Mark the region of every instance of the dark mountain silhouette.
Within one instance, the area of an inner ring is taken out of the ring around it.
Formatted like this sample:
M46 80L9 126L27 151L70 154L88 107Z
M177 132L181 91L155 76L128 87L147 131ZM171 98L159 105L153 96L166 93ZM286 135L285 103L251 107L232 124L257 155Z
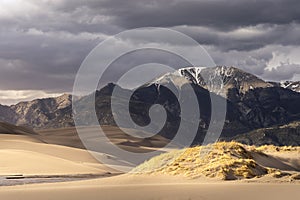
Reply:
M190 127L199 126L196 138L193 144L200 144L203 140L210 122L211 114L211 95L216 99L222 100L227 102L227 109L226 120L222 134L222 138L229 139L233 138L243 142L258 144L264 143L264 140L256 140L250 136L255 135L253 131L263 130L265 128L281 126L295 122L300 121L300 93L296 92L296 83L288 86L279 83L277 84L265 81L251 74L236 68L222 66L213 68L200 68L194 67L184 68L172 73L167 74L154 80L135 90L131 97L129 105L130 116L124 115L125 111L124 108L129 107L124 97L132 91L124 89L112 83L107 85L93 95L85 96L76 101L77 121L81 125L90 125L93 123L89 109L95 109L97 114L98 120L102 125L116 125L111 108L111 96L113 91L117 86L119 93L116 97L117 107L115 115L124 122L125 127L130 118L137 124L141 126L148 125L151 121L149 114L150 107L155 104L160 104L165 108L167 116L167 120L159 134L171 140L175 136L181 122L185 122L184 130L189 133ZM0 106L0 120L19 125L24 125L36 128L53 128L74 126L74 122L72 116L72 108L71 95L65 95L56 98L40 99L28 102L23 102L13 106ZM181 117L180 106L180 100L176 96L168 87L174 88L182 95L187 94L192 87L198 99L200 112L200 118L185 119ZM268 143L283 145L292 145L299 144L300 141L293 142L290 138L285 139L281 137L280 142L276 141L277 137L268 137ZM279 134L279 129L273 129L274 135ZM293 130L293 134L299 135L299 129ZM95 95L95 104L92 103L93 97ZM300 137L292 137L298 140ZM292 129L285 129L288 132Z

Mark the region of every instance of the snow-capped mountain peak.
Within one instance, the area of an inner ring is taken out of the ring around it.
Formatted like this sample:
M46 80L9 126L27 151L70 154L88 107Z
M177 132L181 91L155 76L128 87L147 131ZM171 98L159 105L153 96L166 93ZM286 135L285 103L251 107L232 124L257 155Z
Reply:
M176 87L181 88L182 85L188 82L198 85L210 91L223 96L227 95L229 89L237 89L239 93L244 93L252 89L259 87L272 87L272 84L266 82L256 76L234 67L220 66L215 67L192 67L182 68L172 73L166 74L156 79L150 83L158 84L162 84L173 83Z
M292 90L296 92L300 92L300 81L284 81L280 82L280 87L281 87Z

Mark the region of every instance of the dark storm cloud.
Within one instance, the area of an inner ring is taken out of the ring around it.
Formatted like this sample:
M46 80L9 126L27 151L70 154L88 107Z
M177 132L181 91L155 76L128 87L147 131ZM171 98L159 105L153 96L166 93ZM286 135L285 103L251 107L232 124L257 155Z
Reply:
M47 6L43 2L33 1L24 1L11 6L0 3L0 9L7 9L7 12L0 13L0 59L1 63L0 84L0 90L25 90L29 89L34 90L41 90L51 92L69 92L71 91L75 75L81 63L87 54L102 40L107 37L106 33L115 32L116 26L112 25L108 25L98 22L93 22L95 15L85 14L84 8L80 7L68 13L62 11L58 12L55 7Z
M233 0L229 1L225 0L202 0L196 1L182 0L148 1L128 0L130 1L116 0L114 1L108 0L106 1L100 1L98 5L100 8L104 8L104 13L114 17L114 21L120 25L128 28L132 28L144 26L156 26L169 27L181 25L200 26L206 26L213 27L217 29L223 29L227 30L242 26L250 26L260 24L288 24L292 22L299 22L300 18L300 2L296 0ZM95 1L90 5L95 6Z
M58 33L54 33L54 37L46 34L40 33L38 35L28 33L16 32L11 32L1 36L0 45L0 58L1 62L0 85L0 89L32 89L62 91L70 91L75 74L84 58L98 42L97 40L88 40L80 38L69 38L63 33L61 38L59 38Z
M85 5L90 9L95 10L99 9L105 15L109 16L109 22L116 24L124 28L134 28L147 26L162 27L171 27L188 34L197 40L201 44L217 46L225 51L230 50L251 50L261 48L270 44L293 45L299 45L300 41L300 31L299 27L300 15L300 1L294 0L233 0L229 1L225 0L184 1L182 0L150 1L130 0L126 1L118 0L113 1L91 1ZM247 29L251 29L254 33L233 32L242 28Z
M291 70L286 70L285 75L279 73L285 66L281 66L277 70L265 71L268 64L274 57L273 52L278 51L288 55L285 45L298 50L300 43L300 1L296 0L211 0L199 0L195 1L181 0L150 1L146 0L64 0L42 1L28 0L15 3L0 3L0 90L11 89L30 89L57 92L71 91L74 78L81 63L87 54L100 42L109 36L130 28L153 26L166 27L183 32L192 37L207 48L217 64L236 66L258 75L269 79L280 80L292 76L296 67L290 67ZM290 66L297 66L292 59Z
M201 26L224 30L232 30L240 27L253 26L260 24L287 24L300 22L300 1L296 0L222 0L165 0L163 1L143 0L73 0L64 0L60 1L47 1L38 3L44 11L35 15L39 17L36 21L35 26L61 29L71 31L106 31L110 30L111 32L119 30L117 27L130 28L144 27L148 26L161 27L171 27L184 25L189 26ZM32 26L33 22L29 21L27 26ZM49 22L43 26L42 22Z
M23 19L21 24L17 22L12 24L17 24L25 30L33 26L38 29L44 31L64 31L76 34L83 32L113 34L117 33L124 29L151 26L168 27L174 28L188 34L193 37L201 44L212 45L218 46L224 50L250 50L257 49L269 44L298 45L300 41L300 31L298 23L300 19L300 1L294 0L263 0L259 1L253 0L233 0L229 1L223 0L204 0L196 1L176 0L154 1L128 0L93 0L83 1L77 0L69 1L66 0L62 1L46 1L46 3L40 3L41 7L46 8L44 12L37 13L31 17ZM257 32L256 34L250 33L239 33L234 31L245 28L250 28Z
M299 24L292 23L292 24L277 25L261 24L255 26L238 28L234 30L226 32L217 31L209 28L199 27L193 27L185 26L175 27L175 30L177 30L187 34L199 42L200 44L217 46L220 49L224 51L236 50L243 51L248 51L258 49L271 44L286 45L292 45L296 46L300 45L300 28Z

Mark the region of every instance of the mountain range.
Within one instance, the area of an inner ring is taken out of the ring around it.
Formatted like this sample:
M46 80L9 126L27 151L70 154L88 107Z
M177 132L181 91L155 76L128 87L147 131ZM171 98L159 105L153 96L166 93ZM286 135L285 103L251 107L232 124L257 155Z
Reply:
M129 108L131 117L134 122L140 125L145 125L149 124L151 120L148 113L150 108L153 104L160 104L165 108L167 115L167 121L159 134L169 139L174 137L179 127L180 121L189 119L181 119L180 110L180 106L177 97L167 87L175 87L178 91L183 93L188 89L186 81L192 87L198 99L200 112L200 119L189 120L191 126L196 124L199 128L193 144L200 144L203 140L210 122L211 112L211 105L210 96L227 102L227 109L225 125L221 137L222 140L237 140L249 144L300 145L300 122L300 82L293 82L291 81L279 83L265 81L254 75L234 67L217 66L212 68L194 67L183 68L171 73L166 74L136 89L131 97ZM0 105L0 121L4 121L16 125L28 126L37 129L67 127L75 126L72 116L72 95L65 94L55 98L38 99L27 102L23 102L10 106L6 106ZM85 111L88 106L95 106L98 120L103 125L116 125L111 108L111 96L113 91L117 86L121 94L117 100L120 106L119 113L122 119L122 105L127 103L123 98L122 94L128 94L133 91L121 88L117 85L110 83L98 91L95 91L96 105L91 105L93 95L84 96L78 100L81 112L76 116L80 118L81 125L85 125L89 124L89 113ZM184 128L188 132L190 126ZM124 115L124 120L127 120Z

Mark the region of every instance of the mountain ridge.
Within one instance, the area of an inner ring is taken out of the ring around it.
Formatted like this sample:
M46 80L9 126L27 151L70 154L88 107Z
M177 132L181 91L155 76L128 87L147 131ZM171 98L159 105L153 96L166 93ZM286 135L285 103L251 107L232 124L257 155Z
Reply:
M240 69L233 67L219 66L214 67L192 67L182 68L175 71L176 72L166 74L148 83L148 85L152 83L161 84L172 82L176 85L184 84L185 82L180 79L180 77L184 77L188 81L195 84L200 86L210 91L223 96L226 97L228 90L233 88L237 88L239 93L244 93L252 89L260 87L273 87L274 85L268 82L263 80L252 74L244 71Z
M154 104L160 104L165 107L168 115L167 121L163 129L159 134L169 139L173 138L180 123L180 107L176 98L164 84L175 85L180 92L188 88L184 85L190 83L195 92L199 102L199 108L201 112L200 120L195 118L193 122L200 126L194 143L201 143L205 134L210 121L210 96L214 94L216 98L223 99L227 102L227 111L226 120L222 134L223 137L230 138L258 129L284 125L296 121L300 121L300 93L292 90L293 89L278 83L277 84L265 81L251 74L239 69L231 67L218 66L214 68L206 68L192 67L180 69L174 73L170 73L156 79L135 90L132 96L130 106L130 115L134 122L143 126L148 124L150 120L148 113L150 107ZM53 98L38 99L28 102L23 102L10 106L0 106L0 120L17 125L29 126L37 129L69 127L74 126L74 122L72 114L72 97L69 93L61 96ZM95 107L99 123L102 125L116 125L110 105L112 92L116 86L125 94L130 91L111 83L99 90L95 92L96 101ZM94 95L89 95L79 99L81 112L78 117L81 119L81 125L89 125L90 113L84 111L93 102L91 98ZM126 103L121 95L118 99L119 105ZM119 113L125 112L120 105ZM208 77L205 80L202 76ZM186 127L187 132L190 127Z

